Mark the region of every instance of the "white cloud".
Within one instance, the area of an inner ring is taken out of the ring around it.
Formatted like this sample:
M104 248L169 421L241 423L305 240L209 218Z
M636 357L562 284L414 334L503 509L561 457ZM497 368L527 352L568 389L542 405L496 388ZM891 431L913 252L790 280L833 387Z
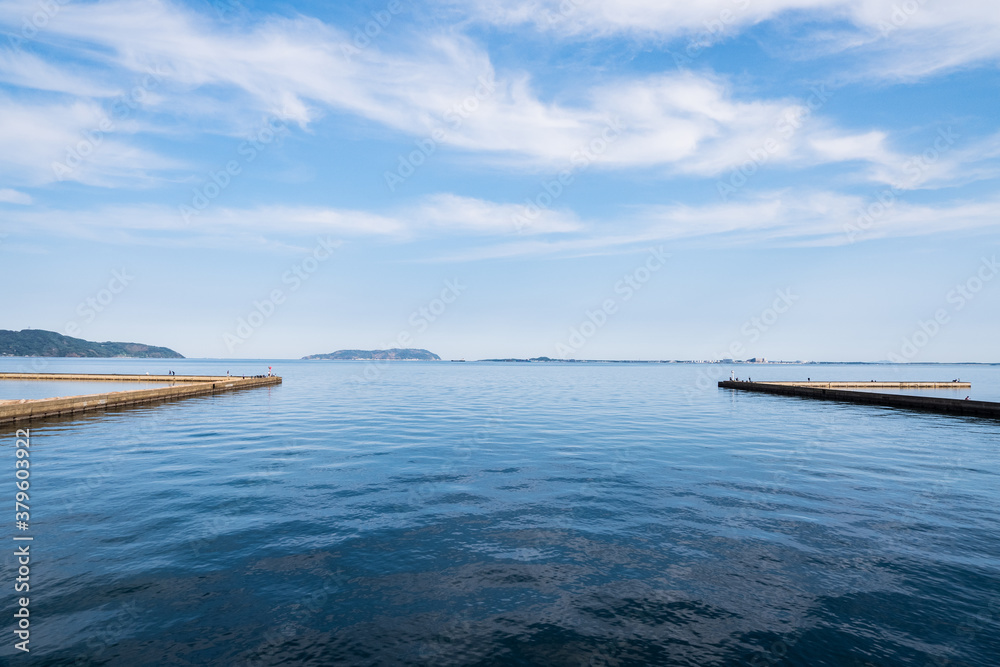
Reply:
M869 76L892 78L914 78L972 63L996 61L1000 56L1000 14L993 0L954 0L945 4L926 0L700 0L618 0L612 4L601 0L481 0L471 3L462 2L460 10L488 23L503 26L532 25L539 30L576 39L625 35L641 38L680 39L686 43L678 53L683 57L698 56L702 48L764 21L801 20L805 37L802 41L805 52L855 51L872 58L866 71ZM854 29L844 30L840 23L847 22ZM457 8L459 3L443 1Z
M90 211L34 210L5 214L11 233L70 235L104 243L215 246L249 245L296 250L313 235L330 234L348 238L405 243L448 236L461 249L442 260L461 261L501 257L615 254L643 244L711 238L713 245L740 243L771 245L840 245L873 239L962 232L997 232L1000 228L996 213L1000 199L914 204L895 194L888 208L872 207L877 198L829 192L785 190L726 203L632 207L611 219L582 220L567 210L545 210L529 227L519 228L513 219L524 212L521 206L444 194L426 197L400 209L379 214L331 207L265 206L249 209L209 208L187 223L175 208L153 205L104 207ZM862 221L861 212L873 210L874 216Z
M673 36L690 33L719 33L772 18L781 12L793 9L830 9L845 3L834 0L702 0L698 2L679 0L619 0L612 4L599 0L502 0L496 1L480 0L472 3L462 3L465 10L490 23L509 26L531 24L540 29L571 35L598 36L625 33L636 35L660 35Z
M523 205L492 202L449 194L438 194L419 199L401 208L380 214L367 211L315 206L268 205L251 208L209 207L195 214L183 215L180 208L160 205L108 206L90 210L34 210L5 216L5 220L17 225L16 230L63 235L76 235L93 240L121 243L157 243L180 236L191 238L194 246L209 238L213 244L223 239L247 239L282 245L311 234L336 234L351 237L367 237L398 241L445 234L470 237L560 234L581 231L582 225L571 212L545 209L532 218L530 226L518 227L517 216L526 215ZM7 192L21 195L12 190L1 190L0 202Z
M833 192L788 190L757 196L744 201L700 206L678 205L650 207L641 210L637 217L646 223L645 232L665 240L717 235L727 235L733 239L769 243L790 242L829 245L841 245L861 240L1000 228L1000 220L991 212L1000 201L984 202L951 201L933 205L909 203L897 197L885 215L876 216L859 226L859 213L873 203L870 198Z
M135 147L114 133L123 126L96 103L91 101L24 103L0 96L0 156L0 178L8 182L26 185L41 185L61 180L72 180L91 185L104 186L123 182L148 183L152 177L149 172L178 168L179 163Z
M830 136L832 137L816 136L810 140L810 146L821 159L832 161L842 161L856 159L864 159L873 162L886 162L888 152L885 146L886 136L884 132L873 131L862 135Z
M151 205L109 206L87 211L50 210L34 212L15 217L25 229L71 234L78 233L94 239L118 240L123 237L105 236L117 232L129 233L131 239L140 239L141 235L156 236L177 232L193 236L225 236L236 238L268 234L274 237L291 237L317 233L334 233L350 235L386 235L401 234L405 229L398 220L365 212L318 207L266 206L249 209L215 207L207 209L185 220L177 207Z
M57 66L51 64L36 55L21 51L0 49L0 82L26 88L56 92L85 97L111 97L122 93L113 87L104 86L94 81L96 73L92 71L75 71L67 65Z
M519 204L503 204L449 194L440 194L429 197L420 205L415 208L414 219L427 227L480 233L505 235L514 232L524 234L542 234L575 232L581 230L581 223L573 213L560 210L546 209L536 213Z
M978 180L995 178L1000 171L996 158L1000 157L1000 133L976 139L974 143L962 142L963 136L950 126L944 126L927 138L923 148L912 153L903 153L886 148L885 134L875 132L855 137L846 137L843 141L818 139L812 143L817 151L842 152L846 155L854 154L869 162L867 180L891 185L902 190L932 189L960 185Z
M0 189L0 202L24 205L28 205L32 204L33 200L31 196L25 193L15 190L7 188Z
M981 202L953 201L934 205L912 204L896 197L889 208L867 220L861 220L859 214L877 200L825 191L800 192L788 190L759 196L739 202L699 205L641 206L610 221L586 221L581 228L585 233L493 243L471 247L429 261L465 261L532 256L582 256L615 254L653 244L682 241L711 240L712 245L753 243L768 246L802 245L835 246L878 239L954 233L996 233L1000 228L996 213L1000 198Z
M266 113L308 128L321 114L345 112L410 136L474 154L478 163L553 173L597 164L605 169L658 168L664 176L683 174L728 180L739 168L857 163L855 177L907 188L935 187L995 175L996 140L965 148L949 147L949 155L917 169L884 129L844 130L821 114L828 92L802 91L802 95L756 99L740 94L729 80L706 73L680 72L611 77L563 98L538 89L527 71L496 71L485 48L454 32L356 47L349 32L308 17L274 17L223 25L189 9L158 0L119 0L111 2L65 4L36 39L50 53L65 52L60 65L23 52L0 51L0 79L58 95L0 97L0 153L0 176L13 185L39 185L65 179L98 186L144 186L160 182L184 164L139 146L140 134L207 133L246 136ZM852 3L823 0L716 1L708 4L630 0L619 6L581 0L555 29L580 31L641 29L670 35L703 27L705 18L734 12L723 24L731 28L781 16L792 10L822 11L827 18L844 17L871 29L893 6L868 0ZM557 5L542 2L529 5L502 4L486 11L496 22L532 22ZM887 33L887 40L909 30L946 29L927 4ZM0 1L0 20L14 25L34 4ZM481 209L467 211L466 227L489 228L489 220L508 215ZM110 109L138 90L137 109L126 121L116 121ZM959 0L953 23L960 26L974 17L967 0ZM549 221L556 229L577 223L569 218ZM128 81L130 85L107 85L106 81ZM113 121L111 131L94 132Z
M526 72L496 73L487 52L469 39L455 34L431 36L409 50L387 53L374 44L358 50L347 33L311 18L269 18L249 26L220 26L192 11L160 1L121 0L104 3L66 5L38 39L87 54L95 62L139 80L152 68L161 73L156 88L142 99L145 108L171 112L179 119L219 128L224 133L239 134L267 112L305 126L326 111L348 112L412 136L429 138L519 168L554 169L596 162L611 168L663 166L674 172L717 175L740 164L778 132L783 118L809 113L802 99L741 100L725 80L707 75L681 72L614 80L583 91L576 106L543 100ZM80 133L96 122L102 111L82 93L98 94L100 88L33 57L0 58L0 72L26 86L33 82L82 97L77 104L35 110L38 120L27 134L42 136L45 159L77 141ZM769 161L808 164L857 160L885 162L880 151L814 117L803 130L781 140ZM101 150L106 161L71 177L93 184L105 184L117 166L122 174L169 168L168 161L120 146ZM651 26L659 16L696 16L690 5L669 4L652 12ZM651 7L635 1L610 14L624 20ZM591 12L606 13L599 5L585 3L578 7L581 20ZM755 4L748 12L776 11L781 2ZM4 3L0 16L13 16L12 3ZM13 72L27 64L38 76ZM86 111L93 120L81 123L80 114ZM812 7L832 3L801 3ZM142 129L156 131L151 123Z

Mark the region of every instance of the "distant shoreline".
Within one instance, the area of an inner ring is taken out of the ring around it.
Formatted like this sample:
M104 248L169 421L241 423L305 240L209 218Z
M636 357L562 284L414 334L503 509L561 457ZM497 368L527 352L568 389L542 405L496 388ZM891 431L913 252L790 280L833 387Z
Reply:
M625 360L603 359L542 359L498 358L494 359L461 360L465 363L509 363L514 364L527 363L542 364L546 363L567 364L650 364L748 366L755 367L778 366L812 366L835 365L882 366L1000 366L1000 362L932 362L848 361L770 361L764 362L697 360ZM117 357L57 357L45 355L13 355L0 353L0 359L68 359L99 362L117 360L167 362L200 362L210 361L231 363L244 362L282 362L323 361L356 363L361 362L394 362L452 363L460 360L440 359L394 359L388 358L366 359L318 359L263 357L231 358L211 357L190 357L174 358L121 356Z

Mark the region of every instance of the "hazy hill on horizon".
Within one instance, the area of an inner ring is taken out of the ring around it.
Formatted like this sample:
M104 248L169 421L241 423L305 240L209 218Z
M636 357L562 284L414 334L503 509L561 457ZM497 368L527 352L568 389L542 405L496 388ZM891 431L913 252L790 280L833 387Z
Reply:
M143 358L163 358L184 359L182 355L168 348L129 342L94 342L67 336L52 331L31 329L17 331L0 329L0 356L49 357L82 357L105 358L120 357Z
M402 348L394 348L383 350L359 350L355 349L339 350L331 353L310 355L301 358L305 360L442 360L439 356L424 349Z

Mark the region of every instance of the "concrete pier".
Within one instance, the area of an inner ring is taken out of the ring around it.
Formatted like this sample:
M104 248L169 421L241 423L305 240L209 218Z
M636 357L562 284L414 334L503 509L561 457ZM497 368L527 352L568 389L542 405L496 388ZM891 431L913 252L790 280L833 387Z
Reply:
M776 382L754 383L771 385L834 389L971 389L971 383L965 382L883 382L841 381L793 382L780 381ZM741 382L737 382L733 384L747 384Z
M255 377L143 375L28 373L0 373L0 380L33 380L155 382L168 384L168 386L146 389L136 389L114 392L44 399L0 401L0 424L23 422L49 417L122 407L173 399L281 384L281 377Z
M124 374L84 374L62 373L15 373L1 372L0 380L47 380L70 381L100 381L107 382L111 381L134 382L215 382L242 379L242 376L208 376L174 375Z
M947 414L994 418L1000 419L1000 403L992 402L863 391L857 389L883 388L904 389L970 389L972 384L960 382L762 382L722 381L717 384L721 388L734 389L825 400L830 400L934 412Z

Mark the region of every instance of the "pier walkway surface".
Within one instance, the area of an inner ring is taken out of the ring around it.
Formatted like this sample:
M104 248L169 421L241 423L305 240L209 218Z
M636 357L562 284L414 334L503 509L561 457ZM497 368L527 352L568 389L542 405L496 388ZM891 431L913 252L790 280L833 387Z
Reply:
M53 398L0 401L0 424L27 421L49 417L121 407L166 400L281 384L282 380L277 376L232 376L149 375L36 373L0 373L0 381L7 380L111 381L157 383L165 383L169 385L150 389L127 389L123 391Z
M717 386L724 388L826 400L831 400L935 412L947 414L994 418L1000 419L1000 403L902 394L894 394L857 390L886 389L970 389L972 384L965 382L766 382L721 381Z

